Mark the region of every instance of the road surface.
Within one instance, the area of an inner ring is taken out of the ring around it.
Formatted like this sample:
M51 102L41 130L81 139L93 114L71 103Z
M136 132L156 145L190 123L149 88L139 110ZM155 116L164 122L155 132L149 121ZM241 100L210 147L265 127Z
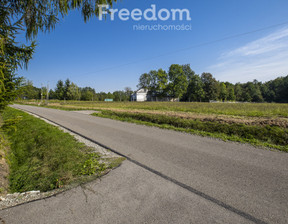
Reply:
M14 105L14 107L28 111L43 117L106 147L126 157L126 161L118 168L99 180L48 199L37 201L12 208L0 211L0 219L6 223L288 223L288 154L286 153L255 148L251 146L223 141L166 130L95 117L90 115L73 112L29 106Z

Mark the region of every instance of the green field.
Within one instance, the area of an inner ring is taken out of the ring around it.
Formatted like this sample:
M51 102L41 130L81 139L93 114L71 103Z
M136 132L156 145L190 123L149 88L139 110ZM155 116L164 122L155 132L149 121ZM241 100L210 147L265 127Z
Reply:
M49 107L67 110L95 110L99 112L93 115L102 117L152 126L186 132L199 135L206 136L228 140L252 144L252 145L272 148L287 152L288 150L288 104L273 104L263 103L259 104L253 103L204 103L160 102L94 102L72 101L51 101L44 107ZM21 103L36 105L38 102L26 101Z
M239 116L264 117L279 117L288 118L288 104L264 103L198 103L176 102L103 102L81 101L58 101L54 100L49 102L49 107L72 109L132 109L164 111L186 112L204 114L228 115ZM19 101L16 103L32 104L37 105L40 101Z

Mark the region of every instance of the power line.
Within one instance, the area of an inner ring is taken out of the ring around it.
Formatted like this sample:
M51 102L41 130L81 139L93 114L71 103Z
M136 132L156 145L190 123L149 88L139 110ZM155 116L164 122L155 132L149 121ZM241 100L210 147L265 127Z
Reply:
M269 26L251 31L246 32L239 34L237 34L219 39L203 43L180 49L168 52L158 55L151 57L149 57L133 61L123 64L105 68L92 72L90 72L82 74L83 75L92 74L101 72L109 70L114 70L114 69L123 67L141 62L150 60L177 53L192 49L200 47L209 45L220 42L228 40L233 39L255 33L263 31L288 24L288 21L285 22Z

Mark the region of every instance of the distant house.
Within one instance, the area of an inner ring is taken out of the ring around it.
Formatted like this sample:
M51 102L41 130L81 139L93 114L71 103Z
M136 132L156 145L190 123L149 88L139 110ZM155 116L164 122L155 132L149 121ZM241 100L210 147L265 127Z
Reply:
M148 100L147 98L149 90L148 92L148 89L140 88L142 89L139 89L132 94L131 97L131 101L143 102Z
M159 97L157 93L151 93L148 89L142 88L134 92L131 96L131 101L143 102L148 101L158 101L175 102L179 102L179 98L174 98L169 96Z

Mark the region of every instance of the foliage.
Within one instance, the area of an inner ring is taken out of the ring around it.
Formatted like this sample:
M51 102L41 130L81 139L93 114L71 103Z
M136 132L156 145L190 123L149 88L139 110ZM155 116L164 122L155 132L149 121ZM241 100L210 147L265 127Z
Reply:
M14 12L8 5L8 1L4 0L0 4L0 111L4 109L7 104L13 100L16 96L16 87L20 84L20 79L16 77L16 72L19 67L27 67L27 63L32 57L34 51L35 45L34 41L30 46L20 45L15 40L18 33L22 28L21 21L17 21L13 23L11 18Z
M98 173L104 171L106 169L106 165L104 163L100 163L99 161L100 157L97 153L90 153L92 154L88 154L86 161L85 161L80 170L80 174L83 175L95 175L93 174Z
M217 99L219 92L219 85L215 78L213 77L211 73L202 73L201 78L201 79L203 83L203 87L205 94L205 101L209 102L209 100L217 100Z
M26 32L27 39L32 40L37 36L39 30L44 32L47 31L51 31L59 21L59 16L65 17L70 10L76 9L81 10L84 20L86 21L94 15L99 16L99 9L97 4L107 4L111 5L117 0L98 0L94 1L88 0L33 0L1 0L0 3L0 79L0 110L3 110L7 104L13 100L16 96L16 90L19 83L19 78L16 78L16 71L23 66L27 67L28 62L32 57L36 45L33 40L30 46L20 45L16 42L16 37L22 32Z
M72 82L68 88L67 91L67 99L70 100L80 100L81 98L81 93L80 89L76 84Z
M200 102L204 99L205 95L205 93L203 89L203 83L199 75L193 75L190 79L190 81L188 86L187 91L183 98L185 101L189 101L189 102L193 101L196 102Z
M235 93L233 85L231 85L228 87L227 100L230 101L235 101L236 99Z
M180 98L185 92L187 88L188 84L188 82L187 77L183 71L183 67L179 65L174 64L170 66L168 75L169 79L168 89L170 93L171 96L175 98Z
M80 90L81 100L86 101L91 101L96 100L95 97L96 94L95 89L94 89L90 87L86 87L84 88L80 88Z
M56 99L63 100L65 95L65 89L64 84L62 80L59 80L57 83L54 96L55 98Z
M202 73L201 78L191 68L189 64L183 65L174 64L170 66L168 74L169 78L167 81L167 73L161 69L157 71L153 70L148 73L145 73L140 76L138 87L148 89L152 96L161 97L169 96L172 97L180 97L182 101L206 102L213 101L226 101L253 102L271 102L288 103L288 76L275 79L265 83L258 82L257 80L241 84L240 83L234 84L227 82L220 82L215 79L211 73Z
M151 85L151 76L147 73L145 73L141 75L139 79L139 84L136 86L139 88L149 89Z
M33 82L29 80L23 80L20 85L17 91L17 98L22 99L39 99L41 94L41 89L34 86L33 87Z
M228 95L227 90L225 83L222 82L221 84L220 82L220 86L219 99L224 102L225 101L226 101Z
M187 78L188 82L190 83L195 75L196 75L194 71L191 69L190 64L185 64L187 65L182 65L182 69L184 73Z

